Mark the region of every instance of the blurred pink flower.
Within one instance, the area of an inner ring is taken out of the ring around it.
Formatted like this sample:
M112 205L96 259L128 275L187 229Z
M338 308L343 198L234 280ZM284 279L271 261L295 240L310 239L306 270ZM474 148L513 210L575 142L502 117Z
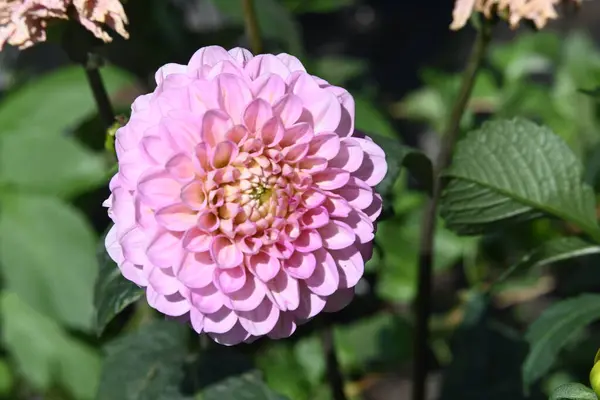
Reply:
M482 12L487 18L491 18L494 11L500 15L506 14L509 23L513 28L517 26L523 18L529 20L535 23L536 27L539 29L545 26L548 20L559 18L555 8L562 0L456 0L453 15L453 21L450 29L457 30L461 28L465 25L472 13L477 12ZM578 3L582 0L569 0Z
M126 278L145 288L149 305L167 315L186 318L198 333L206 332L217 342L230 345L264 336L279 338L290 336L299 325L322 311L337 311L353 298L353 289L363 274L364 262L371 257L375 218L381 213L382 200L371 188L382 180L388 170L383 150L370 139L354 133L354 100L347 91L308 74L297 58L286 54L254 56L245 49L226 50L216 45L198 50L187 65L167 64L156 72L157 88L153 93L141 96L134 102L130 121L116 132L116 142L119 170L110 183L111 195L105 203L115 224L106 237L106 248Z
M106 42L113 40L104 29L103 25L109 26L122 36L128 39L128 34L125 28L127 18L120 1L116 0L0 0L0 51L6 43L23 49L29 47L36 43L45 41L47 24L52 19L70 19L69 7L73 6L73 17L96 36Z

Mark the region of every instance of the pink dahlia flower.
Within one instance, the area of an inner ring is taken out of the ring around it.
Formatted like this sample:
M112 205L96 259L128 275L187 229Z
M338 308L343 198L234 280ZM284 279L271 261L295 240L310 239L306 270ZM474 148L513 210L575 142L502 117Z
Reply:
M149 305L169 316L187 318L197 333L205 332L219 343L234 344L266 335L272 338L290 337L296 327L322 311L335 311L345 306L353 297L353 289L363 274L364 264L371 254L375 220L381 211L381 197L371 189L384 178L387 168L384 151L371 140L354 132L354 102L349 92L308 74L297 58L286 54L254 56L240 47L229 51L213 45L197 51L187 65L167 64L156 72L156 90L135 100L130 121L115 133L119 170L110 183L111 195L106 202L114 225L106 237L106 248L126 278L145 288Z

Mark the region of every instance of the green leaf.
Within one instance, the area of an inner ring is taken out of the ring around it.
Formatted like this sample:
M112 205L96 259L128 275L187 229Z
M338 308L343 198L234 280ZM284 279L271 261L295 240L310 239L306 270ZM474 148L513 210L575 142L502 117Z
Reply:
M522 119L487 122L479 130L472 132L458 144L452 165L444 175L451 179L443 194L441 213L448 227L458 232L467 234L480 233L508 222L530 219L544 213L564 219L577 225L596 239L600 241L600 229L596 223L595 200L591 187L582 181L583 166L564 142L548 129Z
M7 288L39 312L62 322L73 328L86 330L92 327L94 282L98 270L95 255L95 247L96 239L90 226L80 213L58 199L51 197L6 194L1 198L2 212L0 216L0 263Z
M4 396L8 397L15 383L15 378L14 373L7 361L0 359L0 396Z
M301 339L294 345L294 354L297 361L303 368L304 374L310 383L315 386L321 382L326 370L326 365L322 343L318 336L312 335Z
M178 400L186 398L179 390L184 374L183 367L187 351L186 346L186 333L189 328L183 324L172 321L155 321L141 327L138 331L131 333L116 340L107 346L107 356L102 371L98 393L96 400Z
M292 11L299 14L304 13L324 13L333 12L345 7L350 6L354 4L354 0L284 0L284 4Z
M124 278L117 266L107 253L105 248L104 239L99 242L97 251L100 268L95 286L94 295L95 317L95 326L97 334L100 335L111 320L129 305L135 302L144 294L143 290L132 282Z
M595 393L589 388L581 384L577 383L567 383L569 384L564 384L555 389L550 397L550 400L596 400L598 399Z
M313 74L324 79L333 85L342 85L348 81L364 73L367 67L366 63L360 59L338 56L327 56L323 57L320 57L312 63L310 70Z
M14 185L19 189L54 195L65 196L75 195L100 184L105 180L106 171L101 157L78 144L74 139L63 136L48 136L45 131L28 131L15 135L0 135L0 184Z
M341 366L348 372L369 372L375 367L397 365L409 359L411 352L411 346L412 328L406 320L387 313L381 313L348 325L340 325L335 327L334 332L336 352L338 355Z
M373 103L370 99L360 96L354 96L355 106L355 125L356 129L366 132L372 132L391 139L397 139L397 136L393 127L390 122L390 118L381 112Z
M242 374L238 376L230 377L218 383L210 385L201 392L201 400L285 400L285 397L274 392L262 381L260 374L256 370Z
M311 400L311 387L310 383L305 375L305 371L295 356L293 348L286 343L275 343L265 351L260 353L257 358L257 365L264 374L265 381L270 388L294 400Z
M283 42L286 46L286 51L302 59L303 51L300 26L288 10L278 0L255 0L253 3L260 28L262 37L277 42ZM213 2L217 8L230 19L230 22L236 24L244 26L244 12L239 0L217 0Z
M403 219L397 218L382 221L378 225L375 241L381 249L381 256L383 260L380 264L380 272L376 289L379 296L384 299L396 302L406 302L411 301L416 293L417 283L417 266L422 210L410 214ZM464 256L472 252L477 243L477 239L460 237L443 227L443 222L436 225L434 256L434 271L442 271L452 267Z
M563 237L548 241L535 249L527 255L519 262L514 265L503 273L502 277L495 282L496 285L500 283L516 272L536 268L556 262L568 259L600 253L600 246L591 244L577 237Z
M576 336L589 324L600 319L600 295L594 294L584 294L577 297L559 302L551 306L534 322L530 325L526 334L526 338L530 345L530 349L522 369L523 384L527 387L546 374L552 367L558 354L571 338Z
M433 168L431 160L423 153L413 148L400 144L398 140L389 138L378 134L368 134L369 137L383 149L386 155L386 160L388 164L388 171L383 181L377 185L375 191L385 197L389 195L402 167L406 168L412 176L416 179L426 192L431 193L433 189Z
M0 136L8 133L19 134L30 132L43 133L47 136L58 136L65 133L67 129L72 128L94 113L96 109L94 99L82 67L78 66L69 66L45 75L29 83L8 97L0 103ZM133 82L132 76L124 71L114 67L104 67L101 71L105 86L109 95L114 95L121 89Z
M20 371L37 389L42 390L48 389L54 383L59 383L68 390L78 399L92 399L96 391L101 362L99 356L95 351L71 337L55 322L31 308L13 293L4 292L0 297L0 309L2 313L2 341L14 359Z

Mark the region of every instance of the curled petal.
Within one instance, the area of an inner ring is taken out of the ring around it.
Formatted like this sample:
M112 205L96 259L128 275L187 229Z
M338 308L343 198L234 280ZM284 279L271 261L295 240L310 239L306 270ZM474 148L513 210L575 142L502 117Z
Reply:
M330 253L322 249L315 252L316 262L316 267L314 272L311 277L305 280L307 287L314 293L321 296L328 296L335 292L339 287L339 274L336 263Z
M217 311L209 314L205 314L204 325L204 331L210 333L223 334L229 332L235 325L238 321L238 316L231 310L226 307L222 307Z
M251 335L260 336L265 335L271 331L275 326L279 317L280 313L279 309L268 299L264 299L255 309L246 311L238 311L236 312L239 318L240 323L244 329L246 329Z
M350 226L343 222L336 220L331 220L328 224L318 229L318 231L323 241L323 246L328 249L336 250L345 248L353 244L356 238L356 235Z
M177 269L177 276L181 283L190 288L202 288L207 286L213 282L214 273L216 266L209 252L199 253L192 253L188 252L183 257Z
M239 266L243 261L243 255L234 242L229 238L223 235L215 237L211 245L211 254L216 263L219 268L233 268Z

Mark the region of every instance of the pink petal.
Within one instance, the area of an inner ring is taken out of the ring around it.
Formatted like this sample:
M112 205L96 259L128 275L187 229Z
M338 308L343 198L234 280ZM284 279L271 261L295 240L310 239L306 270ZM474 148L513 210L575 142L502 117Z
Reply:
M163 268L170 268L180 256L182 250L179 237L169 231L157 234L148 247L147 254L148 259L156 266Z
M273 109L279 116L285 127L289 127L297 123L301 116L303 112L304 108L303 103L301 98L293 94L288 94L280 99L273 107Z
M359 144L355 142L353 138L348 138L340 142L340 150L336 156L329 161L329 166L339 168L351 172L358 170L362 163L365 153Z
M223 293L228 294L240 290L244 285L246 280L246 276L245 267L241 266L241 267L232 268L228 269L219 269L215 271L216 282L218 286Z
M239 152L237 145L234 142L226 140L228 141L223 141L217 144L212 154L211 165L215 168L223 168L229 165L237 156Z
M170 269L153 268L148 277L148 281L150 286L158 293L162 295L171 295L179 291L180 286L179 281L172 275Z
M240 323L244 329L246 329L251 335L260 336L269 333L275 326L279 317L280 313L279 309L273 305L272 301L265 299L259 306L252 310L246 311L238 311L236 312L239 318Z
M190 317L190 322L193 328L197 333L201 333L203 332L204 322L204 315L198 310L194 308L190 309L189 319Z
M350 179L350 175L348 172L341 169L333 168L328 168L327 170L313 175L313 182L320 188L324 190L331 190L338 189L344 187L348 183Z
M215 211L211 210L206 210L198 214L197 221L197 227L203 231L208 232L212 232L216 231L219 227L220 221Z
M269 103L264 100L260 99L255 99L247 106L245 110L243 119L246 126L251 132L255 132L262 128L266 121L272 118L273 114L272 108Z
M294 56L285 53L281 53L276 56L279 60L281 60L284 65L286 65L291 72L298 71L306 72L305 68L299 60L299 59Z
M251 336L242 326L238 321L231 329L226 332L218 334L219 333L209 333L209 336L218 343L222 345L229 346L236 345L247 340Z
M194 54L191 58L188 63L188 68L191 70L199 70L203 65L212 66L223 60L235 60L225 49L219 46L208 46L202 48L196 52Z
M364 262L361 253L353 246L340 250L331 250L330 253L337 264L339 268L340 278L340 288L349 288L355 286L363 275L364 271Z
M206 206L207 202L206 195L203 183L197 181L193 181L181 189L181 199L186 205L192 209L197 210L203 210Z
M217 312L219 310L223 307L225 296L218 290L214 284L209 284L209 285L199 288L192 289L190 293L191 301L192 305L205 315Z
M318 231L323 241L323 246L328 249L336 250L345 248L353 244L356 240L356 236L353 230L346 224L337 220L331 220L328 224L318 229Z
M162 208L156 211L155 216L158 223L169 230L183 232L195 226L198 218L196 212L192 210L184 204L174 204Z
M233 241L224 235L214 237L211 247L211 254L216 263L219 268L233 268L239 266L243 261L243 254L237 247Z
M276 276L280 270L280 261L276 258L264 252L260 252L257 254L253 255L246 258L246 264L251 271L261 280L264 282L268 282Z
M339 220L343 222L349 226L355 233L361 243L366 243L371 242L374 238L374 226L372 222L368 216L361 211L357 210L353 210L346 218L339 218Z
M348 203L352 206L362 210L370 206L373 201L373 191L369 185L354 177L350 177L348 183L343 187L334 191L336 193L345 198Z
M268 333L269 338L274 339L281 339L289 337L295 332L296 328L295 318L291 313L287 312L281 313L277 322L275 326L272 331Z
M326 304L326 300L322 297L314 293L308 289L305 285L300 285L300 303L298 309L292 312L296 317L301 320L307 320L311 318L320 313Z
M159 132L167 139L169 139L169 146L172 147L174 152L181 152L190 154L194 148L201 140L200 134L202 125L202 119L192 113L180 112L176 113L172 111L169 116L162 119L159 128Z
M200 253L188 253L182 258L181 264L178 266L177 276L181 283L190 288L202 288L207 286L213 281L213 277L216 266L212 258L208 252Z
M228 52L235 61L243 67L244 66L254 57L252 53L248 50L240 47L236 47L228 51Z
M151 162L160 166L164 166L166 162L169 158L173 156L173 151L163 139L164 135L163 137L155 136L146 136L140 141L141 148L143 152L147 158Z
M352 300L354 296L354 288L350 288L348 289L341 289L337 291L333 294L327 298L327 302L323 310L325 312L337 312L346 307Z
M137 186L139 196L144 203L153 208L160 208L178 202L178 200L181 188L181 184L175 180L165 171L158 171L160 172L149 173L145 177L141 178Z
M316 229L324 226L329 223L329 214L324 207L317 207L312 209L311 209L304 213L300 220L300 222L304 228Z
M186 231L182 238L182 245L185 250L192 252L200 253L205 252L210 250L211 242L212 244L213 235L196 228L193 228L187 231Z
M329 91L320 88L312 77L305 73L300 73L293 86L293 93L302 98L304 106L310 111L313 121L315 133L326 132L332 132L337 128L340 122L342 114L342 108L339 101L336 96Z
M127 261L123 261L118 267L124 277L139 286L143 287L148 286L148 274L144 271L142 267Z
M264 100L271 105L275 104L285 93L286 87L284 80L279 75L262 75L251 83L251 88L255 98Z
M310 209L311 208L317 207L323 204L327 198L324 194L318 191L312 190L310 189L303 193L302 197L302 201L305 206Z
M298 282L295 278L291 277L284 271L280 271L275 278L267 283L267 293L277 307L282 311L294 310L298 308L300 300L299 295L299 287Z
M119 242L122 249L123 259L132 263L140 265L145 264L147 261L146 249L147 243L147 236L141 228L136 227L131 229L122 236Z
M290 75L290 70L281 60L274 56L269 54L263 54L255 56L246 66L245 69L249 76L253 79L265 74L274 74L278 75L284 80Z
M375 193L374 193L372 202L367 208L363 209L363 212L369 217L371 221L375 221L379 216L381 213L383 205L381 196L379 194Z
M169 174L177 180L183 182L187 182L194 178L195 174L193 164L191 160L187 155L181 153L174 156L167 161L165 167Z
M149 305L164 314L171 316L181 316L189 312L190 308L190 304L188 300L183 297L178 293L171 295L164 296L156 292L150 285L146 290L146 296Z
M364 159L353 175L370 186L374 186L382 181L387 173L387 163L384 157L377 156L365 153Z
M305 282L308 288L314 293L321 296L328 296L335 292L339 287L339 273L335 262L330 253L322 249L319 249L314 253L316 257L316 267L314 273Z
M275 117L274 117L265 122L265 123L262 127L260 133L260 138L266 146L272 147L280 143L284 136L284 129L280 121Z
M222 308L215 312L209 314L205 313L204 327L204 331L209 333L213 333L222 334L227 332L231 330L235 325L238 321L238 316L231 310L226 307L222 307Z
M324 206L331 217L347 217L354 210L346 200L346 199L340 196L336 195L329 195L324 203Z
M233 309L239 311L249 311L255 309L263 300L266 295L264 284L255 277L253 276L248 276L244 285L241 289L228 295L228 306Z
M308 229L303 231L297 239L293 243L296 250L303 253L308 253L320 248L324 245L323 244L320 234L316 230L312 229Z
M285 260L284 264L284 269L289 275L298 279L306 279L310 277L313 273L316 267L316 260L315 256L311 253L307 253L295 252L289 259Z
M159 68L155 74L155 80L157 85L161 84L167 76L174 74L183 74L187 73L187 65L183 65L174 63L169 63Z
M240 124L243 118L243 114L247 104L252 100L252 93L244 80L238 76L231 74L221 74L215 78L217 82L219 90L219 103L222 109L228 113L235 125L236 124ZM256 57L249 62L250 64Z
M340 150L341 145L339 137L333 133L323 133L313 137L310 143L309 156L321 157L327 160L331 160L337 155Z
M204 114L201 137L202 137L202 141L213 147L219 143L226 139L226 134L234 125L228 114L220 110L211 110Z

